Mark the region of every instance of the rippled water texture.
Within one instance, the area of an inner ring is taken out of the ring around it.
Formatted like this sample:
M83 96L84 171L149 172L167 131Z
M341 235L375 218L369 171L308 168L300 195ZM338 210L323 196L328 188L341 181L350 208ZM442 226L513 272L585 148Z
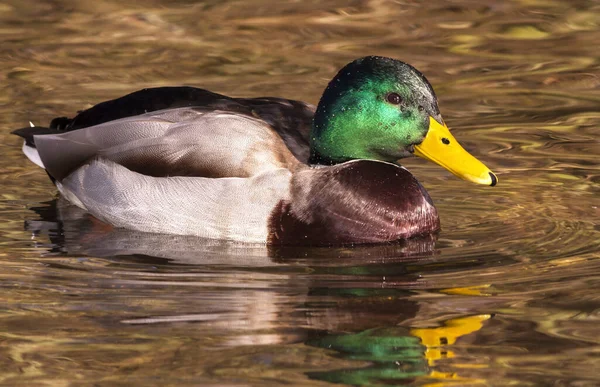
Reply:
M14 0L0 3L0 287L0 385L86 385L145 384L260 386L281 384L326 386L336 382L351 385L599 385L600 215L599 75L600 9L597 1L261 1L78 1ZM438 240L413 241L399 245L336 249L275 249L234 245L221 242L111 230L54 197L56 192L44 173L20 154L20 140L8 132L31 121L43 125L55 116L69 115L98 102L149 86L190 84L235 96L281 96L316 103L327 82L345 62L369 54L392 56L410 62L426 74L438 93L442 113L458 139L497 172L501 183L496 188L480 187L458 180L439 167L417 159L405 163L429 191L440 211L443 230Z

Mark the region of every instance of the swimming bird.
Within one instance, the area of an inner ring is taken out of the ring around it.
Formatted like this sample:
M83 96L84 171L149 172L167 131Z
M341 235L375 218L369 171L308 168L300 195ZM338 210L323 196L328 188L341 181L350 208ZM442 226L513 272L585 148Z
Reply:
M165 87L145 89L91 107L72 118L58 117L47 127L28 127L12 132L26 139L22 150L35 163L44 168L62 195L72 203L112 226L148 232L188 235L252 243L330 245L386 242L439 232L439 216L431 198L419 182L398 160L413 154L435 162L459 177L478 184L493 186L499 181L486 166L463 149L444 123L433 88L420 72L408 64L392 58L369 56L353 61L342 68L326 87L317 107L298 101L279 98L234 98L193 87Z

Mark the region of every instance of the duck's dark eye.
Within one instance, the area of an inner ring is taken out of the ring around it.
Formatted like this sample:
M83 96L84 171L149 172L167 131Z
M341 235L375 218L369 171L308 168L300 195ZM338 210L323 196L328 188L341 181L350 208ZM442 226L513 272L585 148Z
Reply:
M400 95L396 93L391 93L386 96L386 101L391 104L395 105L399 105L402 101L402 99Z
M441 141L446 145L450 144L450 143L449 139L445 138L444 139L443 137Z

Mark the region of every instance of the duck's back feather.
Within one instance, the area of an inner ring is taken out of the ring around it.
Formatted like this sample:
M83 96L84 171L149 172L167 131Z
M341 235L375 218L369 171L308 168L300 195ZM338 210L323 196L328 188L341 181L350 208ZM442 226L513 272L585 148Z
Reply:
M185 86L179 87L163 87L142 89L119 98L103 102L81 112L73 118L59 117L53 120L48 129L52 132L70 131L93 126L108 122L161 110L189 107L201 108L207 111L216 110L233 113L239 116L253 117L262 120L281 136L292 153L302 162L307 162L309 155L309 136L315 110L315 106L304 102L273 97L249 98L233 98L203 89ZM27 133L28 127L21 130ZM23 133L16 133L24 137Z
M283 140L286 147L300 162L307 163L310 155L309 138L315 107L305 102L272 97L250 98L233 98L198 88L184 86L182 87L164 87L143 89L119 98L103 102L81 112L72 118L62 117L55 118L48 127L26 127L12 132L25 139L26 145L30 147L36 147L34 136L65 133L92 127L105 128L102 124L123 123L122 119L142 116L162 110L176 110L187 107L202 112L220 111L242 118L253 118L262 121ZM189 170L185 168L181 170L172 170L172 174L188 174ZM122 126L121 131L129 130L128 126ZM160 175L165 172L156 172Z
M229 112L211 111L201 108L179 108L148 113L107 122L94 126L59 134L34 136L34 140L42 161L49 174L59 181L94 157L99 156L122 165L131 170L150 176L246 177L271 169L284 168L293 169L298 162L279 135L261 120L244 115L240 116Z

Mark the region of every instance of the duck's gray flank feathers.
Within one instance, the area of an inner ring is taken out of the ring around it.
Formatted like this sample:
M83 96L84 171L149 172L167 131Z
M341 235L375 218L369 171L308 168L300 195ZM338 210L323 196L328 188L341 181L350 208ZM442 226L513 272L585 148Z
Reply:
M254 243L266 243L268 234L268 218L280 200L289 200L289 187L292 173L286 169L273 170L248 178L158 177L144 176L106 159L98 158L78 169L58 184L60 191L68 200L84 209L96 217L115 226L146 232L192 235L209 238L236 240Z

